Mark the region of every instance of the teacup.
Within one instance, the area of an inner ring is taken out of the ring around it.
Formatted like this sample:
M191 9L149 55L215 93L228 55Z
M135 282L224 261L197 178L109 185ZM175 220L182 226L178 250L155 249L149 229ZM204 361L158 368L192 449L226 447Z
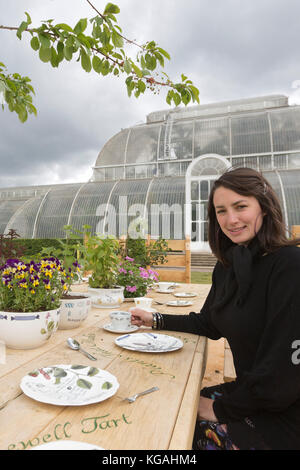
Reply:
M118 331L128 330L131 326L131 316L130 312L124 311L112 311L114 312L110 312L111 326L114 330L120 330Z
M175 284L172 282L160 282L158 283L159 289L159 290L164 291L170 290L168 289Z
M136 307L143 309L147 309L151 308L152 300L154 299L150 298L144 297L140 297L138 298L134 298Z

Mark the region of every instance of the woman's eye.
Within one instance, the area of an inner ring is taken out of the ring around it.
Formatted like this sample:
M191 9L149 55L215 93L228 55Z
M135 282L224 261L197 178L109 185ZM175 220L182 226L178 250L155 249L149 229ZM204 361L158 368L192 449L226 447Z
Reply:
M239 204L238 209L242 209L248 207L245 205L240 205Z

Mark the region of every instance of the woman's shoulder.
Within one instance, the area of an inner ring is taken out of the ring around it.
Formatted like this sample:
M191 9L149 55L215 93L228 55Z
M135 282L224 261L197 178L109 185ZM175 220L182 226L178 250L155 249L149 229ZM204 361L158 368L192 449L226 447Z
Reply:
M271 257L273 262L278 263L285 265L292 266L298 266L300 270L300 247L296 246L284 246L269 254L267 257L269 256Z

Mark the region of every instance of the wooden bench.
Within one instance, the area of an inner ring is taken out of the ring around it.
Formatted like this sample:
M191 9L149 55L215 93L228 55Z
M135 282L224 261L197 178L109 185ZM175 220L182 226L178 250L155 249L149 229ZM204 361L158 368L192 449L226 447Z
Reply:
M224 374L223 379L224 377L224 382L229 382L235 380L236 376L232 353L229 345L226 339L224 339Z
M167 243L170 250L167 254L167 259L166 263L158 265L152 266L153 269L158 272L160 281L166 281L187 283L191 283L191 262L190 239L188 238L181 240L166 240ZM150 240L150 243L156 241L154 240Z

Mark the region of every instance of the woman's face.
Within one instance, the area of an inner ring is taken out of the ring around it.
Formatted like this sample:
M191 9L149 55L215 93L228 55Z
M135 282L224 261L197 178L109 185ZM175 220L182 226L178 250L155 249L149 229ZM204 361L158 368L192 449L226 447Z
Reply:
M213 201L216 213L217 220L223 233L234 243L246 245L254 238L261 227L263 222L263 214L259 203L255 197L249 196L243 196L231 190L221 186L215 190Z

